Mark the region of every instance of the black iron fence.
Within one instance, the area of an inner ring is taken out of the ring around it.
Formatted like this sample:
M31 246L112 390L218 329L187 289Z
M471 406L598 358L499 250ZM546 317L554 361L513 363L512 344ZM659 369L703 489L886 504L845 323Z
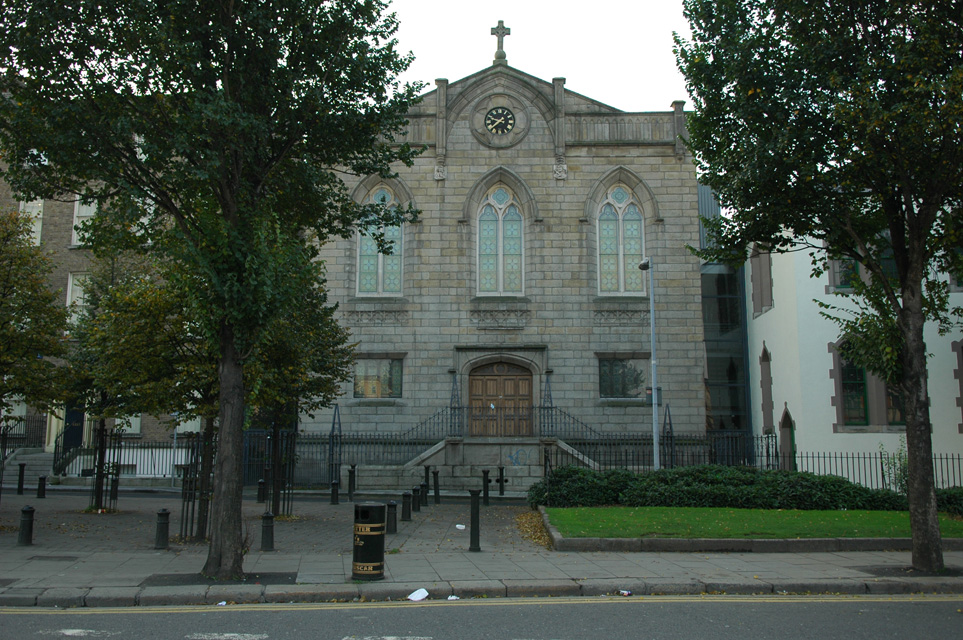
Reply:
M2 457L6 458L7 454L19 448L43 448L45 441L47 418L45 414L34 415L6 417L0 427L0 447L2 447Z
M719 431L702 434L661 434L660 439L660 465L664 468L710 464L751 466L763 469L783 469L809 472L819 475L837 475L867 487L900 490L905 478L905 455L897 452L797 452L791 455L780 455L775 436L758 436L736 431ZM626 434L602 434L591 439L567 439L545 455L552 455L551 466L573 465L588 466L598 469L622 468L637 472L646 472L653 468L652 435ZM935 481L938 488L963 486L963 454L944 453L933 455Z
M130 477L179 478L183 476L190 463L190 457L194 439L186 437L164 441L152 441L134 440L124 437L119 431L108 434L105 461L111 473L120 477ZM94 442L85 442L81 446L65 449L60 438L55 447L54 471L57 475L87 477L94 476L96 461L96 447Z

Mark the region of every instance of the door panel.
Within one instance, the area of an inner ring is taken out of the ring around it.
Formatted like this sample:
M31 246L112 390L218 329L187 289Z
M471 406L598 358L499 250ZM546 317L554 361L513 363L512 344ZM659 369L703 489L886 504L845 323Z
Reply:
M470 435L480 437L496 437L527 436L532 434L531 408L532 404L532 373L521 367L505 363L496 363L477 368L470 374L469 385L471 414L470 423Z

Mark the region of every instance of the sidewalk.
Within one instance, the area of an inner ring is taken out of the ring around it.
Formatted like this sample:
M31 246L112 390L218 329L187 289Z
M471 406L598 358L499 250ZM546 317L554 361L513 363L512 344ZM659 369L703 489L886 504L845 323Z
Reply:
M424 507L407 522L398 522L398 533L386 536L385 579L377 582L352 581L354 507L343 494L340 505L330 505L327 496L296 496L293 519L274 521L275 552L260 552L263 505L246 498L243 517L251 551L245 556L245 583L214 583L198 576L207 556L207 545L171 545L168 550L153 550L158 509L169 509L171 537L180 531L179 493L121 493L117 514L83 514L89 500L87 493L48 489L47 498L37 499L33 490L22 496L4 491L0 505L0 606L44 606L77 607L402 599L423 587L431 597L595 596L630 591L633 595L725 593L736 594L823 593L963 593L963 550L945 550L948 576L924 576L909 569L910 555L908 551L808 551L773 553L669 551L553 551L521 536L515 518L530 511L521 503L481 506L480 552L470 552L470 506L466 498L442 496L443 504ZM17 546L21 509L25 504L35 507L33 546ZM602 540L591 548L619 548Z

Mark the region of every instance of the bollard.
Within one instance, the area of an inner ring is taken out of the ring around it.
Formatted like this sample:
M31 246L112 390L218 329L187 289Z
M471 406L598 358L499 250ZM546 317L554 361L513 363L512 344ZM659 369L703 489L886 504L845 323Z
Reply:
M401 520L402 522L411 521L412 500L412 496L411 492L403 492L402 497L402 511Z
M112 503L117 503L119 492L119 476L115 475L111 477L111 480L109 498ZM112 507L113 508L117 506L114 504Z
M395 534L397 531L397 501L387 501L387 510L386 533L389 534Z
M348 500L353 503L354 500L354 495L356 487L356 465L352 464L350 467L348 475Z
M32 545L32 540L33 528L35 509L31 506L27 505L22 508L22 512L17 546L28 546Z
M428 502L429 486L427 482L422 482L420 488L421 486L421 506L426 507L428 506Z
M499 495L504 497L505 493L505 485L507 481L505 477L505 468L502 466L498 466L498 479L497 481L499 485Z
M441 504L440 496L439 481L439 470L432 470L434 485L434 504L437 505Z
M483 502L484 506L489 506L490 503L489 498L489 486L491 481L489 478L489 470L485 469L487 470L483 470L483 477L482 488Z
M469 552L476 552L481 551L479 541L480 528L479 499L479 495L480 491L476 489L469 490L470 496L470 541Z
M256 501L258 503L264 503L266 499L266 490L265 481L263 478L258 480L257 496Z
M420 512L421 504L421 499L420 495L421 489L419 485L417 485L412 488L412 510L415 512Z
M426 465L424 466L425 472L425 477L424 481L426 484L430 482L430 465Z
M330 504L335 505L339 505L339 481L335 480L331 482L331 493Z
M157 516L155 536L155 549L167 549L169 541L169 520L170 512L166 509L162 508L157 512Z
M384 579L385 523L385 504L360 503L355 505L354 540L352 571L352 579L357 580L363 580L368 581Z
M266 511L262 516L261 549L261 551L274 551L274 516L270 511Z
M24 495L24 489L25 471L26 463L19 463L18 482L17 491L17 495Z
M47 476L39 476L38 480L37 493L37 498L41 499L45 498Z

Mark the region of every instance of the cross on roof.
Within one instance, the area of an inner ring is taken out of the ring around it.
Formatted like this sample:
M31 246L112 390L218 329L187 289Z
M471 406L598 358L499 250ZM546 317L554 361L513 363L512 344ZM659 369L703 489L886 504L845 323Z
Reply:
M499 20L497 26L491 28L491 34L497 36L498 40L497 50L495 54L495 63L506 63L507 57L503 47L503 41L505 36L510 35L511 29L504 26L503 20Z

